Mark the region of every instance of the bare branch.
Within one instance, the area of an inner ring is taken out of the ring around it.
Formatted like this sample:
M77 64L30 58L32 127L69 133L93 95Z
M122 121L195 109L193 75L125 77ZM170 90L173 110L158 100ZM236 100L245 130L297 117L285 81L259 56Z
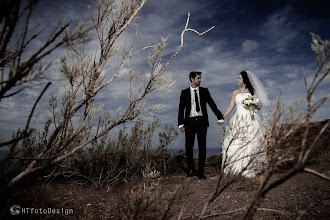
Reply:
M216 214L205 215L199 218L202 219L213 217L219 216L232 214L244 211L248 208L246 207L242 207L244 208L241 208L225 212L216 213Z
M308 168L304 168L304 171L310 173L319 177L326 180L330 180L330 176L327 175L319 172L315 170Z
M25 129L25 131L27 131L29 127L30 121L36 107L37 103L38 103L45 92L51 84L51 82L48 82L46 86L44 88L35 102L29 116Z
M24 132L19 136L11 140L4 142L0 143L0 147L8 146L9 145L17 142L29 136L30 135L32 131L27 131L29 132Z
M199 35L204 35L202 34L206 33L214 28L215 26L212 27L205 31L201 33L193 29L188 29L188 26L190 18L190 13L189 11L185 27L181 34L181 43L178 49L177 50L168 61L163 67L160 71L161 74L174 58L181 50L183 46L184 43L183 39L184 41L184 36L185 32L190 31L192 31Z
M32 133L28 131L30 122L31 119L37 104L40 100L44 93L51 84L51 82L49 82L44 88L35 102L33 107L28 118L26 125L24 130L20 136L13 139L12 140L0 143L0 147L7 146L10 144L14 143L29 136Z
M330 120L328 120L326 124L323 126L321 130L315 138L313 142L306 151L304 155L299 162L302 166L306 166L310 156L311 151L312 151L318 142L320 138L324 133L330 124Z
M225 215L228 215L240 212L246 211L248 207L242 207L244 208L240 208L235 210L223 212L218 212L220 213L206 215L201 218L202 219L213 217ZM257 208L258 211L265 211L279 213L286 215L290 215L290 213L280 210L276 209L264 208Z

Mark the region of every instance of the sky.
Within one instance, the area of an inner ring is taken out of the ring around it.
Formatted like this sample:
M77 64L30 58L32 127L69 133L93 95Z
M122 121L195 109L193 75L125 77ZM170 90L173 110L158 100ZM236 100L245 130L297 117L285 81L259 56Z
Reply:
M311 32L320 35L322 39L330 39L330 2L318 0L308 1L300 0L293 1L275 0L271 1L253 0L149 0L142 10L137 21L138 34L134 48L135 50L158 43L162 37L168 37L168 45L163 63L177 50L180 44L180 35L186 23L188 13L190 13L190 21L188 27L202 32L215 25L214 29L199 37L191 32L185 33L183 48L166 69L164 74L171 74L175 82L173 90L166 94L154 94L150 96L149 106L164 103L164 110L161 115L163 123L167 123L177 127L177 119L180 91L189 87L190 83L188 75L192 71L199 71L203 72L201 86L208 88L220 111L224 113L229 104L233 90L238 89L237 80L238 74L243 70L248 70L254 72L267 89L269 93L269 99L274 103L281 93L281 100L287 105L291 104L297 99L302 100L306 95L302 74L303 69L310 83L316 69L314 53L311 49ZM73 25L83 21L88 22L89 13L87 7L92 2L85 0L62 0L56 1L44 0L39 3L35 14L31 18L31 25L42 26L47 25L47 30L51 30L59 24L71 20ZM25 125L30 110L43 87L41 84L25 91L15 96L1 101L0 106L0 130L1 138L8 140L12 132ZM127 92L127 82L122 82L107 88L99 94L97 100L102 106L102 111L114 112L125 108ZM60 97L64 91L56 81L60 78L58 69L55 64L46 74L55 81L41 100L33 122L37 127L41 127L49 115L48 99L51 94ZM208 107L210 124L207 139L207 148L211 148L221 151L222 127L216 124L216 117ZM118 49L129 44L136 30L130 26L120 37L116 43ZM137 73L141 70L147 71L147 53L143 53L138 57L134 58L130 63L137 68ZM315 115L314 120L318 121L328 119L330 106L329 100ZM320 86L315 96L315 100L329 93L330 78L327 78ZM173 147L184 149L184 134L180 132ZM87 49L90 54L94 55L98 45L95 38ZM31 45L31 49L38 48L43 39L37 39ZM59 51L50 54L49 59L58 60ZM110 73L117 61L113 58L114 66L109 65L105 71ZM47 38L46 34L41 38Z

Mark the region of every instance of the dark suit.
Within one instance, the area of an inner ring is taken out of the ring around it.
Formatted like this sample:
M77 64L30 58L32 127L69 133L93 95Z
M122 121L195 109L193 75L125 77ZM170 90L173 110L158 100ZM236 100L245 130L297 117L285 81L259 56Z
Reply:
M185 125L185 145L188 168L191 170L194 170L193 155L193 150L196 133L197 134L199 153L198 166L198 170L199 174L203 174L204 170L206 154L206 143L207 127L209 127L209 122L206 104L207 103L210 107L219 120L223 119L223 115L218 109L209 92L207 88L199 87L200 104L202 113L203 116L193 118L189 117L191 109L191 97L190 88L181 91L178 119L178 125Z

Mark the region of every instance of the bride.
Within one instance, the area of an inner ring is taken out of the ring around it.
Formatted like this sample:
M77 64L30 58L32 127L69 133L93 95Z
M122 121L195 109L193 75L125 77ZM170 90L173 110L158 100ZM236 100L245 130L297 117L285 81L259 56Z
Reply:
M230 119L224 135L222 151L222 166L226 174L230 173L235 174L242 175L246 177L255 177L258 170L267 163L267 151L264 138L265 134L265 130L262 124L259 116L256 111L260 110L265 117L268 111L267 108L271 104L267 96L268 93L255 74L249 71L242 71L237 78L238 84L241 88L233 91L231 101L223 116L226 118L232 111L236 104L237 110L233 117ZM245 104L250 102L249 98L254 97L260 102L257 104L248 106Z

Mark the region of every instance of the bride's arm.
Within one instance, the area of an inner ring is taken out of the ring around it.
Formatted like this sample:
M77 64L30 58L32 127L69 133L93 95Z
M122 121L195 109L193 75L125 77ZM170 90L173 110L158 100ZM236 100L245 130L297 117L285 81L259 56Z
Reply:
M237 93L236 89L235 91L233 91L231 100L229 105L227 109L223 115L225 119L230 113L231 113L235 106L235 102L234 100Z

